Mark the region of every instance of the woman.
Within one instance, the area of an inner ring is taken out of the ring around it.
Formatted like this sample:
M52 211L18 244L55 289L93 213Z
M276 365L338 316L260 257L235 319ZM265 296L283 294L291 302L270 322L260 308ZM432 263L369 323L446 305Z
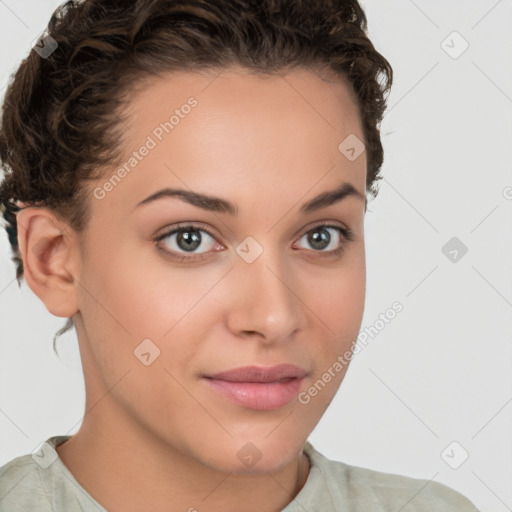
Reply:
M73 436L52 436L36 454L19 457L1 468L0 510L246 511L383 510L477 510L467 499L444 485L358 468L325 458L306 440L337 392L348 366L362 319L365 295L364 219L367 191L375 195L383 154L379 131L393 70L366 37L366 16L356 1L88 0L68 3L54 13L45 36L20 67L6 94L0 139L0 155L6 174L0 192L17 271L53 315L68 318L77 331L86 387L86 409L80 430Z

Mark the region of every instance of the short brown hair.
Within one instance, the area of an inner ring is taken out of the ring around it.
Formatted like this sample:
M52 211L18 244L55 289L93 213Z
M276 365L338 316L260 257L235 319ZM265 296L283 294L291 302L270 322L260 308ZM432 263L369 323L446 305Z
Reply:
M0 202L13 255L19 286L23 275L23 266L18 249L16 215L22 206L44 206L52 209L78 233L86 228L89 211L83 182L102 176L97 174L101 168L120 161L118 108L123 98L142 78L175 70L223 69L236 65L261 73L271 74L294 67L324 67L349 80L356 94L364 132L367 155L367 188L375 197L383 155L379 128L386 106L386 95L392 85L392 67L367 38L367 18L357 0L81 0L67 2L56 9L49 22L47 32L58 45L45 59L33 49L20 65L9 85L4 99L0 129L0 162L5 175L0 187Z

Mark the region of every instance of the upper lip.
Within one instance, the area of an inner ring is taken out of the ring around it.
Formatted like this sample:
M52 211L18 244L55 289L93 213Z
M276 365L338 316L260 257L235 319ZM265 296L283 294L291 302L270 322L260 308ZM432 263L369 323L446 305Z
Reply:
M269 367L259 366L250 366L240 367L214 374L206 375L207 378L236 382L251 382L262 383L273 382L293 378L303 378L307 373L303 368L290 364L281 364Z

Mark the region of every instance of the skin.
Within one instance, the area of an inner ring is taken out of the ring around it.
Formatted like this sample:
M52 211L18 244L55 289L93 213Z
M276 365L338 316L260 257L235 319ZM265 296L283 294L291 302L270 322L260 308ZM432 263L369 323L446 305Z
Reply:
M133 94L126 109L127 128L122 143L128 158L169 115L192 95L199 103L127 176L100 200L92 194L106 179L90 183L91 221L80 237L49 209L29 207L18 213L19 242L27 283L54 316L75 318L86 388L86 410L81 428L71 439L57 448L58 454L83 487L108 510L129 512L142 510L279 511L292 501L306 481L310 467L302 448L340 386L346 366L307 405L295 400L273 411L252 410L233 403L211 390L200 376L246 365L294 364L308 370L300 391L308 390L356 340L363 316L366 281L364 234L365 201L353 195L308 215L298 213L301 205L322 192L333 190L346 181L365 196L367 152L351 162L337 148L350 133L365 140L353 90L342 79L323 80L311 70L295 69L282 76L260 77L235 67L220 73L178 73L149 80L145 89ZM237 204L238 216L211 212L170 197L136 208L136 204L163 187L182 188L223 198ZM214 234L214 238L201 231L202 243L192 254L208 257L189 264L166 256L156 246L190 256L173 236L156 243L155 237L170 230L179 222L199 223ZM351 229L355 240L347 241L333 229L328 229L331 239L328 249L314 249L306 235L323 221ZM133 352L148 337L160 350L160 355L146 367ZM250 265L235 250L250 235L264 250ZM262 459L249 468L236 455L248 441L258 449ZM338 257L327 254L343 243L345 248Z

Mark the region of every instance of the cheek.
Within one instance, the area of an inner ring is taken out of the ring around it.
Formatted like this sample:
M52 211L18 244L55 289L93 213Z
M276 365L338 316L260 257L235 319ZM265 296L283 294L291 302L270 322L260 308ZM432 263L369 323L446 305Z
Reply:
M311 289L317 289L318 293L311 293L307 304L318 318L318 321L323 321L328 328L327 332L336 338L338 345L345 345L357 337L360 327L364 310L366 287L366 270L364 244L358 244L338 268L326 271L322 278L316 280L315 287L311 282Z
M334 397L344 377L350 363L353 347L360 329L364 311L366 280L364 245L359 243L340 267L321 280L323 287L307 303L312 310L317 332L321 331L320 339L316 338L316 343L309 345L314 363L313 372L299 403L317 419L328 406ZM314 421L310 426L314 429Z
M88 309L92 322L103 323L105 328L116 323L116 328L124 333L123 337L132 336L134 339L153 336L160 338L191 310L201 297L215 282L214 276L209 277L211 273L185 267L177 268L160 255L154 245L141 246L140 240L137 244L128 237L115 239L104 236L102 244L92 244L88 249L87 258L84 262L82 279L83 284L82 297L83 309Z
M328 333L315 339L315 343L309 345L313 363L312 375L298 398L298 407L303 413L301 417L306 428L312 430L335 396L348 369L352 355L353 346L360 330L364 309L366 283L364 253L359 252L359 259L331 275L331 279L325 280L323 291L315 295L308 305L314 313L317 332Z
M214 302L201 299L220 278L200 270L172 269L170 265L155 263L155 258L145 261L144 256L137 258L135 252L110 252L102 250L102 256L91 257L83 269L83 286L80 292L80 310L86 329L85 338L87 338L84 369L103 382L106 389L112 389L112 395L141 420L148 418L168 417L172 405L183 409L190 408L190 397L180 385L184 367L192 371L200 342L205 338L211 318L219 318L218 311L213 308Z

